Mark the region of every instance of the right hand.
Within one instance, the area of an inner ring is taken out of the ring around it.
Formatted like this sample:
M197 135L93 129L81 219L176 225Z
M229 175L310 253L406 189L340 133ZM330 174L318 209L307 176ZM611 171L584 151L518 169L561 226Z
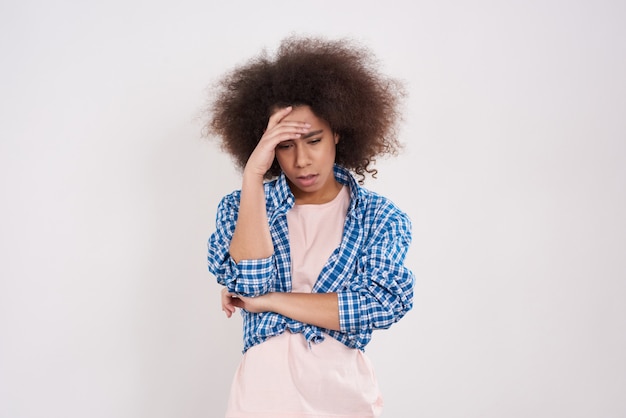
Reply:
M293 109L292 105L288 107L279 109L270 118L265 132L247 161L244 171L244 176L248 174L262 179L273 163L275 156L275 147L282 142L299 138L310 130L310 124L304 122L290 121L284 121L284 119Z

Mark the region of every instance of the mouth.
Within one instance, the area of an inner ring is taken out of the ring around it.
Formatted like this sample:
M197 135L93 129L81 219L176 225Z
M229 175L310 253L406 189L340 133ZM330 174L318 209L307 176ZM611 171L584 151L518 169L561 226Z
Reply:
M310 186L316 182L317 176L316 174L310 174L306 175L298 176L296 178L298 182L302 187L306 187Z

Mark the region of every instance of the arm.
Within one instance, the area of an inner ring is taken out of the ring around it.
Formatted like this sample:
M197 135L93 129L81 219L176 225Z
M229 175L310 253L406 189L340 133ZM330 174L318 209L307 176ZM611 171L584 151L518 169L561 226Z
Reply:
M235 229L229 247L229 252L236 264L241 260L260 259L267 258L273 254L273 245L268 223L263 182L263 176L259 176L249 173L244 172L243 182L241 191L239 211Z
M216 277L218 282L227 287L229 291L251 296L267 293L276 274L272 263L273 245L267 215L263 177L274 160L274 149L280 142L298 137L309 130L309 125L301 122L283 122L282 119L292 111L290 106L273 114L269 121L266 131L248 160L243 175L242 190L225 197L218 207L216 230L208 241L208 268Z
M218 206L216 218L216 229L208 241L208 248L207 261L209 271L214 274L218 283L224 285L229 291L248 296L257 296L268 292L276 278L276 270L273 264L273 257L236 261L230 254L229 249L238 219L240 203L240 192L237 191L226 196L222 199Z
M237 263L242 260L267 258L273 254L273 245L268 223L263 182L264 176L273 163L275 156L275 148L281 142L298 138L304 133L308 132L310 125L302 122L285 122L281 121L291 112L292 106L278 110L270 118L265 133L250 156L244 169L239 214L229 250L231 256Z
M372 238L360 256L355 276L348 285L337 293L270 293L252 298L233 294L224 289L222 293L222 308L229 318L238 306L250 312L275 312L300 322L360 337L359 346L366 346L373 329L387 328L400 319L412 308L414 277L412 272L404 266L404 259L411 240L411 226L408 217L393 207L387 206L382 209L375 228L369 234Z
M389 202L381 205L372 217L372 226L362 252L357 263L356 275L344 289L338 291L339 309L341 332L360 336L363 344L367 343L372 330L388 328L403 317L413 306L414 275L404 264L404 259L411 241L411 224L408 217Z
M234 295L225 288L222 291L222 309L230 319L236 308L241 308L253 313L268 312L274 312L303 323L337 331L340 329L337 293L286 293L274 292L256 297L246 297Z

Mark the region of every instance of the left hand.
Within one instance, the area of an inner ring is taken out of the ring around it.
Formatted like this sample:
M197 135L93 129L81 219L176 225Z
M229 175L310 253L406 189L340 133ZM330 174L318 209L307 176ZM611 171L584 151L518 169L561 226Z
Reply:
M244 309L249 312L254 313L259 313L269 311L269 303L271 294L267 294L255 297L245 297L230 292L224 287L221 292L221 299L222 309L228 318L230 318L237 308Z

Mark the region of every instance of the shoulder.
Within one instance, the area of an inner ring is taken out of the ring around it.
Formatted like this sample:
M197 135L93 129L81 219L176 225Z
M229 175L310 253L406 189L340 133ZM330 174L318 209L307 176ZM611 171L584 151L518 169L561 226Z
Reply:
M370 229L392 231L410 235L412 227L412 223L408 215L402 210L389 198L378 193L360 186L359 195L359 204L364 224L370 227Z
M408 218L408 215L403 211L389 198L385 196L361 186L359 186L359 201L362 205L363 209L366 214L378 214L378 216L399 216Z
M411 226L411 222L407 214L400 209L392 200L359 184L351 173L343 167L335 165L335 174L340 183L347 185L350 189L351 203L348 216L363 220L363 226L370 229L387 224L397 224L401 229L406 230L410 234Z
M219 203L219 208L221 209L238 207L240 203L241 190L236 190L232 192L223 196Z

